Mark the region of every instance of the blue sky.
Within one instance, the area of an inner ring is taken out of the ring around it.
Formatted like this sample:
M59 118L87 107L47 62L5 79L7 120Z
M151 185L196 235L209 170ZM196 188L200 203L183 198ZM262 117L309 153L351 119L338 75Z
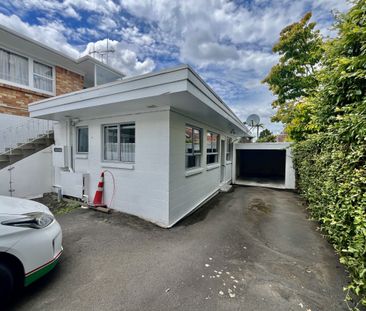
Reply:
M64 0L57 1L40 0L2 0L0 4L0 23L64 52L75 58L85 55L92 49L104 49L106 44L106 37L110 38L109 44L116 50L109 58L109 64L130 75L145 73L184 63L191 65L212 87L225 101L243 121L252 113L258 113L266 127L277 133L282 129L281 124L270 124L270 118L273 113L271 106L273 97L266 86L259 83L277 61L277 56L271 53L271 48L278 38L282 27L299 20L307 11L313 11L313 18L324 36L333 35L330 27L334 21L332 11L345 12L349 6L345 0L248 0L238 1L214 0L210 1L196 0L175 1L171 0Z

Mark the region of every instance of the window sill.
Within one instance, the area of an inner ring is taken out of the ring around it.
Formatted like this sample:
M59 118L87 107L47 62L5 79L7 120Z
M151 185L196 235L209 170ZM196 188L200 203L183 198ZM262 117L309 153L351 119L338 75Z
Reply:
M207 165L206 169L207 171L215 169L220 167L220 164L218 163L215 163Z
M81 153L77 153L75 156L75 159L88 159L88 155L86 152L85 154Z
M101 163L101 167L104 168L113 168L118 169L133 170L135 169L135 165L132 163L122 163L124 162L118 163L109 163L103 162L105 163Z
M232 161L226 161L226 165L231 164L232 164Z
M203 172L203 168L196 168L188 170L185 172L185 176L187 177L199 174Z
M28 85L19 84L14 82L2 79L0 79L0 84L4 85L5 87L14 89L16 90L30 92L36 95L51 97L56 96L56 93L54 92L43 91L43 90L32 87Z

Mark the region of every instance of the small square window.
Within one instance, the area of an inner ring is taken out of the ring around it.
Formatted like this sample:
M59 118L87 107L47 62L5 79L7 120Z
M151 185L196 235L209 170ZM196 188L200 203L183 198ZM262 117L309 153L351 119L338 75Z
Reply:
M134 123L130 124L126 124L108 125L104 126L104 141L103 156L104 160L111 161L115 161L133 163L135 162L135 124Z

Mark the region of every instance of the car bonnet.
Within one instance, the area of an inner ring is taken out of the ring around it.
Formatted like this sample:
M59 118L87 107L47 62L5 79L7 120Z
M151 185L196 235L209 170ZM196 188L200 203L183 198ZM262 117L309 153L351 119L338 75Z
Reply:
M36 212L42 212L53 215L52 214L46 206L40 203L30 200L23 199L4 196L0 196L0 214L4 214L19 215L27 213Z

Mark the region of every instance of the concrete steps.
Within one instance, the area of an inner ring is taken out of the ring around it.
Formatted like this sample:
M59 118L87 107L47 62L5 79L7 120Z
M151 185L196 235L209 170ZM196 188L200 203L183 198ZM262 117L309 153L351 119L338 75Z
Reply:
M54 144L54 132L50 131L44 135L40 135L36 138L28 142L23 144L19 143L16 148L6 148L4 153L0 154L0 169L10 165L22 159L46 148L53 144Z

